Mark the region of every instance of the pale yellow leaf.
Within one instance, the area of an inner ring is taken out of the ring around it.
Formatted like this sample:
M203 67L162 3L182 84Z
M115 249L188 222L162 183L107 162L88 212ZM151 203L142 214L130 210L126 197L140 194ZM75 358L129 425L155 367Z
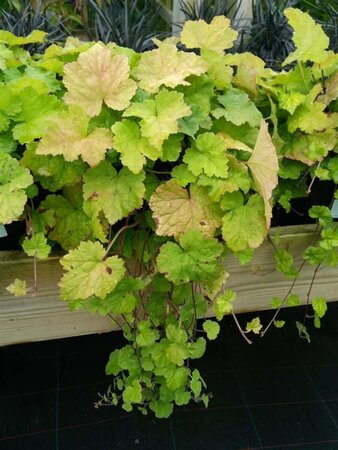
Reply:
M193 53L189 53L177 50L176 46L166 42L162 43L158 43L160 48L142 53L140 61L134 72L136 79L139 80L139 86L146 91L152 93L158 92L159 88L164 85L171 88L174 88L179 85L190 85L190 83L185 79L191 75L200 75L206 71L208 67L207 63L199 56Z
M104 159L106 151L113 146L113 137L111 131L105 128L95 128L92 132L88 134L88 130L89 118L81 108L75 106L70 108L69 111L63 111L51 117L50 121L50 125L44 137L43 137L36 150L36 155L62 155L66 161L74 161L80 157L91 166L94 166Z
M129 78L130 69L129 64L128 57L123 55L115 55L101 43L97 43L88 50L80 54L77 61L65 65L63 82L68 90L64 98L67 105L80 105L87 113L91 117L95 116L99 114L104 103L111 108L120 111L128 107L131 99L134 95L137 87L136 82Z
M16 297L22 297L26 295L27 291L26 281L25 280L15 279L10 285L6 287L6 290L10 293L14 295Z
M332 101L337 99L338 97L338 73L337 71L327 82L325 88L325 93L319 96L318 100L326 105L329 105Z
M181 42L188 48L197 48L211 50L222 54L224 50L231 48L238 35L237 31L230 29L230 20L224 16L218 16L213 18L210 24L201 19L196 21L187 21L184 25L181 35Z
M153 214L157 227L156 234L163 236L174 236L176 239L190 229L199 229L206 237L213 237L215 230L221 225L221 214L217 204L213 203L208 195L205 187L194 185L190 185L189 191L179 185L174 179L160 185L151 197L149 204Z
M266 122L262 120L255 147L250 158L247 163L252 173L257 191L260 193L264 200L266 223L267 229L270 225L272 213L271 201L272 193L278 182L278 159L275 147L273 144L271 137L268 131L268 126Z

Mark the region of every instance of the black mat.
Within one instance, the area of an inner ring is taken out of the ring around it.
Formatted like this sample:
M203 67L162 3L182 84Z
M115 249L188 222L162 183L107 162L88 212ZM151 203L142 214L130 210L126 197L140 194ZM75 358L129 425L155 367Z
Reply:
M111 380L104 375L104 369L109 353L124 343L119 332L1 348L0 417L0 450L115 450L119 449L168 450L305 449L309 450L324 449L338 450L338 303L329 305L329 311L321 330L311 329L312 344L299 338L293 321L302 318L303 307L283 312L283 316L291 322L281 330L273 329L265 339L256 338L254 345L248 346L240 336L230 317L223 320L221 337L209 344L204 358L196 362L196 367L200 369L213 395L208 410L195 403L175 410L170 420L158 420L135 413L127 414L122 409L106 407L98 410L93 407L99 392L104 392ZM253 315L242 315L238 317L243 324ZM262 320L269 320L271 312L261 313Z

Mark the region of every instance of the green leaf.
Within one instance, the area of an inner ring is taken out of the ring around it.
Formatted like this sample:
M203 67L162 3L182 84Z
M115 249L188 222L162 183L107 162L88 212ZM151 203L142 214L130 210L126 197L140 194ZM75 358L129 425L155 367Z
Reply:
M99 307L98 311L105 314L109 313L114 314L130 314L140 302L139 298L132 294L136 291L142 290L144 287L144 282L140 278L124 277L116 286L113 292L109 293L104 300L99 299Z
M187 342L188 336L186 331L176 326L176 325L171 324L166 327L166 336L169 340L170 341L175 343L184 344Z
M195 137L196 133L201 129L209 130L212 126L212 122L210 118L208 113L207 113L199 106L193 105L189 105L191 110L192 114L179 120L179 126L180 132L192 137Z
M175 343L171 343L166 350L166 355L169 361L170 361L178 366L182 366L184 364L184 360L188 358L189 358L190 355L189 348L185 345Z
M200 396L202 387L202 383L200 380L200 374L198 370L196 369L194 369L192 373L192 377L190 383L190 387L193 394L195 398L198 398Z
M63 300L86 299L93 295L95 295L102 299L106 297L109 292L113 291L117 284L123 277L125 273L125 269L123 261L118 256L112 256L105 259L105 250L99 242L82 242L77 249L72 250L59 261L66 271L58 285L61 287L61 297Z
M294 31L293 40L297 49L289 55L284 62L283 65L287 65L295 61L305 62L310 61L319 63L323 61L327 58L327 49L329 45L329 38L325 34L321 26L314 21L309 14L303 12L298 9L292 8L288 8L283 11Z
M216 88L219 89L227 89L231 87L231 83L233 74L233 69L226 63L225 55L211 50L204 49L200 52L202 57L208 64L208 69L207 73L209 77L209 79L213 81Z
M17 142L14 140L11 132L0 133L0 152L7 153L12 153L16 150L17 146Z
M328 226L332 224L333 220L330 209L328 207L316 205L314 207L313 205L309 211L309 215L311 218L318 219L319 224L324 227Z
M118 360L119 358L119 350L116 350L110 354L109 360L107 364L106 365L105 371L106 375L112 375L116 376L121 370Z
M192 359L197 359L201 358L204 354L206 349L206 341L203 337L199 337L196 341L189 344L189 349L190 355L188 356ZM198 313L197 311L197 315L200 316Z
M157 267L159 271L165 275L168 280L176 284L180 284L192 281L205 281L211 279L216 276L219 271L219 267L217 261L223 250L222 245L215 239L204 238L200 232L196 230L189 230L181 237L179 245L170 241L160 247L160 252L157 258Z
M139 382L140 381L134 380L132 384L132 385L127 386L123 392L123 401L126 403L130 404L137 403L141 403L142 401L142 388Z
M183 117L191 115L191 109L185 104L183 94L165 89L161 89L152 99L145 100L141 103L133 102L129 108L123 112L123 116L128 117L132 116L140 118L141 135L149 140L150 145L156 148L160 148L165 140L172 134L176 134L179 130L178 125L178 120Z
M220 202L221 209L224 211L229 211L237 208L243 205L244 201L244 199L243 195L241 191L235 191L233 192L227 192L222 195Z
M280 328L284 327L284 326L286 322L282 320L276 320L274 321L274 325L276 328Z
M327 131L315 133L310 135L303 135L293 134L291 140L286 142L283 152L286 156L296 160L301 161L308 166L312 166L314 162L322 160L328 153L331 150L335 147L337 138L335 130L325 130Z
M310 246L305 249L305 250L302 257L312 265L315 265L320 264L324 261L326 256L326 252L323 248L319 247Z
M181 134L174 134L168 137L168 139L164 141L162 148L162 156L159 157L163 161L175 161L178 159L182 149L182 143L183 135Z
M315 312L318 316L319 318L323 318L327 310L327 304L325 298L321 297L317 297L312 300L312 307Z
M248 248L248 249L240 251L241 252L236 252L236 255L239 259L241 265L247 265L252 259L254 255L254 249Z
M218 321L222 320L225 314L229 314L232 310L233 307L232 302L235 301L236 297L236 293L230 289L226 289L224 293L220 294L215 300L213 304L213 308L216 316L216 318Z
M218 205L211 201L207 193L206 188L191 184L189 190L184 189L174 180L170 180L161 184L150 198L149 205L153 213L153 217L157 226L156 233L161 236L174 236L178 239L182 234L191 229L196 229L201 231L206 236L211 238L214 234L216 229L220 226L221 220L220 211Z
M203 328L204 330L207 334L207 338L210 340L215 340L217 337L220 331L220 327L218 323L214 321L208 320L203 323Z
M171 174L172 178L176 180L180 186L185 187L189 184L191 183L195 183L197 179L197 177L189 170L187 165L185 164L179 164L172 169Z
M271 300L271 306L273 309L277 309L281 307L283 302L281 298L279 297L273 297Z
M155 414L156 418L167 418L172 414L173 410L173 403L167 403L160 400L156 401L154 401L150 402L149 407Z
M185 385L188 377L188 369L185 367L180 367L176 368L176 366L166 370L164 375L166 379L166 383L168 388L173 391L174 391L181 387Z
M246 331L248 332L252 331L255 334L259 334L263 326L260 321L260 319L259 317L255 317L249 322L247 322L246 327Z
M26 237L22 244L23 249L28 256L36 257L42 260L47 258L49 256L51 249L50 245L48 245L47 240L43 233L36 233L29 239Z
M296 327L298 331L300 339L301 338L302 338L306 339L309 344L311 341L310 336L305 325L300 322L296 321Z
M314 324L315 328L319 329L320 327L321 329L321 321L319 316L315 313L314 318Z
M39 209L48 229L48 237L61 245L63 249L68 250L78 246L82 240L91 235L93 232L90 219L83 210L81 204L73 204L68 200L62 196L58 195L49 195L41 204Z
M159 333L157 329L152 329L151 326L152 326L150 321L144 320L142 320L138 322L137 327L136 342L139 347L143 347L150 346L159 338Z
M0 223L4 224L8 224L15 220L18 220L23 211L27 198L24 189L31 185L33 183L33 179L30 173L26 168L22 167L18 161L7 154L0 152L0 202L1 206L0 211Z
M26 281L24 280L18 279L16 278L10 285L6 287L6 289L9 293L14 295L16 297L22 297L26 295L27 293L27 288Z
M139 370L139 365L137 357L135 353L135 349L129 345L127 345L118 350L118 366L123 370L128 370L130 374L131 373L134 373Z
M116 122L112 127L112 131L114 135L113 146L121 155L121 161L124 166L128 167L130 171L136 174L142 170L146 162L146 157L152 160L158 159L161 155L161 148L157 149L151 146L146 138L142 137L141 134L140 129L137 123L127 119L125 119L120 122Z
M295 267L294 264L294 260L292 256L287 250L281 249L277 249L274 253L274 258L276 262L276 270L283 273L288 276L295 277L298 275L298 271Z
M244 250L248 248L257 248L263 241L266 235L266 223L263 198L256 194L251 196L246 204L230 211L224 215L223 220L222 234L225 241L230 248L232 250L236 252Z
M189 402L191 398L191 396L190 392L186 391L182 388L181 388L175 392L175 401L176 405L180 406L187 405Z
M64 106L62 102L59 99L52 95L38 95L34 89L28 87L18 94L21 106L20 111L16 116L15 119L17 123L12 130L14 138L22 144L31 142L37 138L43 137L49 127L51 116L61 110ZM67 123L65 127L69 128L69 123Z
M287 300L287 305L292 307L295 306L299 306L300 304L300 300L298 295L294 293L293 293L291 294L290 294Z
M64 75L63 82L68 91L64 97L65 101L68 105L78 105L82 107L90 117L94 117L100 113L103 103L115 110L121 111L128 107L131 99L135 94L137 86L135 81L129 78L129 62L127 56L114 54L101 42L95 44L88 50L80 54L76 62L69 63L64 66Z
M289 117L288 122L288 131L292 133L299 129L304 132L310 134L314 133L316 131L324 131L335 126L331 119L324 111L325 105L318 102L311 105L302 105L298 107L293 115Z
M228 160L225 153L226 147L224 141L221 136L216 135L212 133L205 133L199 135L191 148L187 149L183 159L183 161L187 164L190 171L197 176L203 173L209 176L216 176L222 178L228 178Z
M97 166L88 170L84 175L84 182L83 191L84 199L93 202L100 212L102 210L110 224L114 224L134 210L141 207L145 189L143 182L144 178L144 172L135 175L126 168L122 168L118 174L115 168L107 161L103 161Z
M262 115L246 93L238 89L233 88L227 91L226 94L218 97L218 101L224 107L213 110L213 114L216 119L223 117L227 120L238 126L247 123L252 127L259 127L262 119Z
M330 158L327 162L327 167L329 171L331 179L332 179L335 184L338 184L338 156ZM0 139L1 141L1 137Z
M21 160L21 164L31 170L34 175L36 181L39 181L44 189L54 192L67 185L75 184L80 181L84 171L84 164L82 160L79 160L68 162L60 155L55 156L47 155L49 156L40 155L42 156L36 154L36 143L31 143L26 146L26 149Z
M209 404L209 399L210 401L209 395L203 394L201 397L201 399L205 406L207 408Z

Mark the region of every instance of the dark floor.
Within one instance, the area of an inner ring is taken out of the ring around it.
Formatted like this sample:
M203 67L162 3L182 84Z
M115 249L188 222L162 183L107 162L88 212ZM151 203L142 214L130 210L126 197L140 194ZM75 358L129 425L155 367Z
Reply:
M309 449L338 450L338 302L331 305L321 330L311 330L312 344L299 339L293 320L302 318L302 308L287 311L283 316L290 317L290 324L281 330L274 329L265 339L256 338L254 345L248 346L236 330L230 317L223 320L221 337L208 345L206 356L196 364L204 376L213 395L208 410L194 404L176 409L170 420L157 420L137 414L128 414L119 408L94 409L93 404L110 382L103 372L109 352L123 343L119 332L3 348L1 352L0 407L0 450L115 450L119 449L162 450ZM239 318L244 325L249 316L243 315ZM263 321L271 316L270 312L262 314Z

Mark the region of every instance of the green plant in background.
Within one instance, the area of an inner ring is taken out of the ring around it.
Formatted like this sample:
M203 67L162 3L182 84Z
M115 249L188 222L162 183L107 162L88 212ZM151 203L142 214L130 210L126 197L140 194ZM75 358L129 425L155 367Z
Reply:
M60 14L60 10L57 10L55 3L39 1L33 2L26 0L15 1L9 0L0 5L0 29L7 30L18 36L27 36L35 30L40 30L48 33L48 43L64 41L70 33L70 23L67 24ZM38 51L42 51L46 44L38 46L34 43L29 46L30 52ZM62 2L58 2L60 7Z
M225 17L215 17L209 25L203 21L186 23L180 37L154 41L158 48L141 53L110 43L81 42L76 38L68 38L64 46L50 45L42 55L29 55L24 46L44 42L47 35L39 30L22 39L4 31L0 31L0 224L24 219L28 232L23 242L23 250L36 261L47 257L52 247L61 246L66 253L61 260L65 273L60 281L61 297L74 311L83 309L109 316L123 331L128 344L112 352L105 372L115 378L112 386L98 403L121 404L126 411L136 408L146 415L150 409L158 418L169 417L175 405L185 405L191 400L208 405L209 397L202 376L192 363L204 354L208 340L216 339L224 314L232 314L241 334L250 343L249 335L265 335L270 326L283 327L282 306L295 306L299 301L293 290L299 272L307 262L314 265L314 274L307 299L312 308L297 325L300 334L309 339L305 321L313 315L316 327L327 310L324 298L312 298L311 290L321 263L337 267L338 230L327 207L320 205L310 209L310 216L318 221L319 238L305 252L302 267L295 267L292 256L279 246L278 237L274 239L276 268L293 280L285 299L274 298L272 306L277 309L270 323L264 325L257 316L242 328L235 314L236 293L226 287L228 254L233 254L245 265L268 234L273 206L277 204L290 209L293 198L308 196L315 178L337 182L337 55L328 50L328 38L309 16L290 7L285 13L292 29L295 49L284 62L291 70L278 73L266 68L263 60L252 54L226 54L238 36ZM16 280L7 288L16 296L32 288ZM191 52L178 51L177 44L196 50ZM38 273L35 269L34 290L38 285ZM209 310L217 319L205 319Z
M235 10L239 8L236 1L222 0L203 0L196 2L191 2L188 0L181 0L180 5L181 9L184 14L186 20L197 20L202 19L209 23L211 22L214 17L222 15L227 16L233 12L233 19L237 15Z
M119 45L131 48L136 51L143 51L153 46L152 42L152 38L159 37L164 33L159 31L165 26L159 14L160 6L155 0L104 0L100 1L94 0L88 0L88 10L89 20L86 28L89 38L102 41L106 43L110 42L114 42Z
M282 63L290 52L294 50L294 46L292 38L292 29L289 25L286 18L282 12L293 3L292 0L261 0L254 3L252 7L253 11L253 17L251 25L242 31L241 41L239 51L248 51L253 53L263 59L269 67L280 69Z
M263 59L269 67L280 70L282 63L286 57L293 49L292 30L287 21L283 13L286 8L293 6L308 12L324 29L330 40L329 48L337 52L338 40L338 13L335 1L327 0L323 1L309 0L259 0L252 3L253 19L251 25L241 30L241 34L239 47L238 51L248 51L253 53Z

